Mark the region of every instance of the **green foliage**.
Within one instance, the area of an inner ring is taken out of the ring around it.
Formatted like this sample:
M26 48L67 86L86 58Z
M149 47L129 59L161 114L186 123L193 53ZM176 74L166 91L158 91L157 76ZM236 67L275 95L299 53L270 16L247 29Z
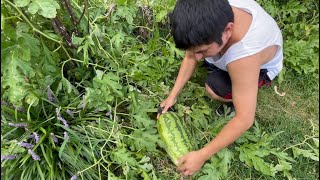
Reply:
M29 29L27 25L23 23L18 23L17 25L16 34L13 34L8 37L3 34L3 38L10 38L12 43L16 44L3 44L2 48L2 63L1 69L3 73L2 84L2 88L6 89L3 95L4 97L9 99L13 104L20 106L22 105L22 100L32 96L32 79L35 78L37 72L33 70L36 67L32 65L38 57L39 59L40 53L40 44L39 40L28 33ZM8 29L5 29L4 32L13 30L8 27ZM37 97L34 101L38 101Z
M204 180L216 180L223 179L227 176L230 165L232 161L234 155L233 154L230 150L226 149L221 150L223 151L218 152L216 156L212 157L209 162L204 165L197 179Z
M110 111L112 106L107 103L114 102L115 97L116 98L123 98L122 86L117 82L121 79L117 76L111 72L104 74L103 71L97 70L96 73L97 74L95 78L93 78L93 88L88 87L87 89L86 87L86 95L84 99L84 101L88 103L88 108L94 108L98 110L98 111L102 111L106 110Z
M257 142L251 143L246 143L242 145L238 148L236 148L240 153L239 157L241 161L246 163L249 167L253 167L257 170L261 172L266 175L273 176L277 173L277 172L282 171L286 173L292 169L291 163L295 161L286 153L282 152L281 153L278 149L270 147L270 142L278 135L283 132L281 132L271 136L264 134L264 133L260 135L262 137ZM276 156L278 162L279 163L275 165L264 160L265 159L269 156L269 157L272 155Z
M311 75L309 76L317 77L319 72L319 6L318 2L310 0L304 1L296 1L292 0L280 1L271 1L259 0L258 3L262 5L271 16L275 18L282 32L284 40L283 42L284 46L284 63L286 68L294 70L298 74Z

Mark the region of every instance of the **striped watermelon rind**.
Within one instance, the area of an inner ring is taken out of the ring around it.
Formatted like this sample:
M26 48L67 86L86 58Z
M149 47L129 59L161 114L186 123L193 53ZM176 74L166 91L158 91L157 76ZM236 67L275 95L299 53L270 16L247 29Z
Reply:
M166 146L166 150L171 159L176 166L177 164L178 166L177 161L180 157L193 150L193 147L186 130L177 114L173 112L170 111L163 114L161 114L158 120L158 131L160 135L160 137L164 142Z

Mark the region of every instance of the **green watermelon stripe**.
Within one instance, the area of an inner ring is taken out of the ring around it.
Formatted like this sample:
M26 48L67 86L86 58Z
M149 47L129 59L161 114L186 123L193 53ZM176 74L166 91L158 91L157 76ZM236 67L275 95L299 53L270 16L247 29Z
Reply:
M171 113L171 118L172 118L170 122L173 124L174 124L174 126L170 126L174 129L170 129L177 135L174 137L178 137L181 138L183 142L182 144L185 148L185 145L190 145L190 142L188 137L185 131L184 127L181 123L181 121L175 113ZM185 150L189 151L190 146Z
M171 118L168 123L170 123L170 131L172 132L173 136L173 137L177 143L178 144L175 144L176 149L179 153L180 156L184 154L188 151L187 147L185 146L185 142L183 138L182 133L177 129L180 128L176 125L178 125L175 119L173 118L175 117L171 117Z
M188 151L187 141L184 137L183 135L183 131L181 130L183 130L180 126L176 126L178 125L177 122L173 122L175 123L174 129L175 127L175 131L172 132L176 135L173 136L178 140L175 141L178 141L178 145L181 152L182 153L184 154L185 153Z
M186 129L183 128L186 126L183 126L179 118L175 113L172 117L174 118L176 123L178 124L177 126L179 133L180 131L183 137L183 139L188 148L188 151L192 150L192 146L193 147L190 141L190 139L187 133L186 134Z
M169 112L165 114L164 120L166 127L167 129L168 127L168 134L170 134L172 138L173 142L170 142L171 146L170 146L172 151L178 156L180 151L180 147L178 145L180 144L177 137L179 137L179 134L176 134L175 127L177 126L175 126L176 124L172 116L171 117L171 112Z

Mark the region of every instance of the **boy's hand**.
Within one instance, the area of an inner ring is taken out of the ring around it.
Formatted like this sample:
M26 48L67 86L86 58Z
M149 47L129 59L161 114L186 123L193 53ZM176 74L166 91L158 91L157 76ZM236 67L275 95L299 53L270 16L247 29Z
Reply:
M170 108L176 103L176 99L175 98L171 98L169 97L163 101L160 105L160 106L159 110L161 107L162 111L160 113L158 110L157 119L158 119L161 114L167 112L169 108Z
M201 169L201 168L207 159L202 153L201 151L192 151L183 156L178 160L178 168L177 168L184 176L192 175Z

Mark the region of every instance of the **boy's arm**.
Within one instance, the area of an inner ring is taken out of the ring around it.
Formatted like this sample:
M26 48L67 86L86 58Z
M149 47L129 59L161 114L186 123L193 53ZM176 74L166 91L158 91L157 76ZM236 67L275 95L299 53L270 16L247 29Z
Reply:
M257 97L258 91L258 84L260 69L261 65L266 63L271 60L274 56L277 50L277 46L273 45L266 48L260 52L256 54L246 57L240 59L232 62L227 65L228 71L231 79L232 85L232 95L233 103L235 107L236 115L231 120L211 142L203 148L201 150L207 160L213 155L223 148L234 142L237 139L247 130L253 125L256 108Z
M185 56L181 64L177 78L173 87L170 94L169 95L166 100L165 100L159 105L164 108L162 112L165 113L168 109L170 107L174 104L179 94L187 82L191 77L195 69L198 62L194 57L194 54L191 52L187 50L185 54Z
M200 150L205 154L207 160L213 155L223 148L234 142L237 139L247 130L253 125L256 108L256 105L258 89L258 81L260 70L260 63L251 63L254 62L258 62L254 56L241 59L233 62L228 65L228 71L231 79L232 85L232 89L233 103L235 107L236 114L225 126L217 136L207 145Z
M200 169L206 160L207 160L216 153L223 148L231 144L238 138L247 130L251 127L254 121L254 117L256 108L256 104L258 88L258 80L260 69L260 65L255 56L243 58L229 64L227 68L232 82L232 91L233 101L235 108L236 113L234 117L230 120L213 140L200 150L189 153L181 158L178 162L181 166L177 168L186 175L191 175Z

